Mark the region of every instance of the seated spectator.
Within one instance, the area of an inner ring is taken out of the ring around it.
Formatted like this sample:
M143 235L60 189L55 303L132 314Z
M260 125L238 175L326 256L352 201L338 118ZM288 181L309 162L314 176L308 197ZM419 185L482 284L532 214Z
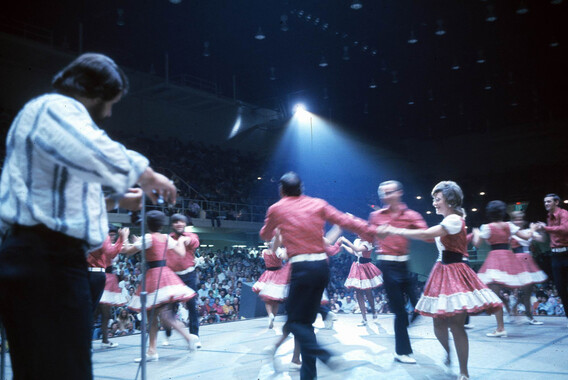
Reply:
M224 304L222 307L223 312L222 319L227 320L233 320L235 319L235 315L234 308L231 304L230 300L226 299Z
M355 313L359 310L357 302L354 301L350 295L345 296L345 301L342 305L341 310L344 313Z

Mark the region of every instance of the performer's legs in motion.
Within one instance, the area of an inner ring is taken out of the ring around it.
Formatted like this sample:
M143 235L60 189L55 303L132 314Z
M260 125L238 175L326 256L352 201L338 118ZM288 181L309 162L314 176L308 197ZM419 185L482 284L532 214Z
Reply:
M469 377L467 366L468 361L469 349L469 343L467 334L464 327L466 315L465 313L461 313L448 318L448 325L454 339L454 343L458 359L460 370L460 374Z
M436 337L439 342L443 347L447 354L445 362L446 365L449 365L450 361L449 332L448 333L449 324L447 318L433 318L434 333Z
M108 325L110 318L111 310L111 306L106 304L99 304L99 308L101 315L101 322L102 342L105 343L109 343L108 336Z
M155 311L159 314L160 320L165 326L172 328L182 335L186 340L189 343L191 340L190 334L188 332L185 328L185 325L174 317L172 311L172 304L167 304L160 307Z
M197 305L197 297L192 297L186 304L189 316L189 332L194 335L199 336L199 315ZM182 281L189 287L196 292L198 291L197 280L197 273L195 270L185 275L181 276Z
M560 298L565 309L565 314L568 319L568 252L563 253L559 253L553 254L551 262L553 279Z
M316 357L321 360L327 362L331 356L329 352L318 345L312 325L315 320L323 291L329 280L329 269L326 261L322 260L323 261L305 262L296 263L292 264L292 269L289 294L287 301L288 320L285 326L295 337L299 343L302 359L302 365L300 373L302 380L309 380L317 378L316 365Z
M503 313L503 309L501 307L499 310L495 312L495 315L497 323L497 328L496 332L501 332L505 330L504 325ZM509 310L509 306L507 302L502 295L500 289L501 291L501 286L497 284L489 284L488 286L501 300L507 309L508 312Z
M376 317L375 300L373 294L373 289L366 289L365 292L367 299L369 302L372 314L373 314L373 318L377 318Z
M365 295L366 291L365 290L357 289L355 293L358 303L361 313L363 321L366 321L366 314Z
M381 260L379 269L383 272L383 276L384 284L388 299L390 308L395 315L394 327L395 333L395 352L399 355L408 355L412 353L412 350L408 333L407 328L409 324L408 315L405 308L405 300L403 290L403 286L407 276L405 263L391 262Z

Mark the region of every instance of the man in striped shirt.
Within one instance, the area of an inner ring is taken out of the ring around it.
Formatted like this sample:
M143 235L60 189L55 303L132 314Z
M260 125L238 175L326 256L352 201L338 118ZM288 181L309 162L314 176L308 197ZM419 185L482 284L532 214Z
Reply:
M57 93L43 95L28 102L16 117L8 133L6 144L6 156L0 179L0 233L3 237L0 252L0 318L7 330L14 378L43 378L47 376L60 379L92 379L90 350L92 322L91 301L85 252L101 245L108 232L107 210L118 207L139 210L143 190L155 203L160 195L167 201L175 201L176 189L167 178L153 171L145 157L110 139L95 123L111 116L112 108L127 92L128 82L122 70L107 56L89 53L81 55L55 76L52 83ZM142 189L132 189L137 183Z

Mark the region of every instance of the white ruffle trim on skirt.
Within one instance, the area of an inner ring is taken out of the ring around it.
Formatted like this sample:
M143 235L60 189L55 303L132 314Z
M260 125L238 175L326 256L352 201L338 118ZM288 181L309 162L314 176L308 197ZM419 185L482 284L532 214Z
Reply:
M372 289L378 287L383 284L382 274L374 277L370 279L363 279L363 280L355 278L347 278L344 285L347 288L352 288L364 290L368 289Z
M482 289L464 293L458 293L447 295L442 294L437 297L422 295L416 305L416 310L431 315L452 315L458 312L466 311L474 313L487 309L495 308L501 301L497 295L489 288Z
M279 284L267 283L269 284L264 284L264 286L260 292L259 296L264 299L265 298L278 301L281 301L287 298L289 290L289 284Z
M478 273L478 277L486 284L496 283L510 287L522 287L533 283L532 277L529 272L523 272L516 274L510 274L504 271L499 270L495 269L489 269L482 273Z
M126 304L127 302L127 298L121 293L112 292L108 291L104 291L100 301L101 304L105 304L113 306L122 306Z
M150 309L161 304L174 302L191 299L196 293L184 284L180 284L176 285L171 285L160 288L156 292L148 293L146 309ZM140 299L139 295L134 295L128 307L134 310L139 311L141 308Z

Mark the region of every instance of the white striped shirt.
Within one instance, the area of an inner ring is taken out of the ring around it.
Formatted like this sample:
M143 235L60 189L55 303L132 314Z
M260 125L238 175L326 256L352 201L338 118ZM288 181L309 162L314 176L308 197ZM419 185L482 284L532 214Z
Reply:
M46 94L27 103L14 120L8 133L6 144L6 155L0 181L0 229L3 233L12 224L30 226L39 224L72 237L84 240L92 247L100 246L107 234L108 222L103 187L111 192L114 197L119 198L133 185L148 166L148 160L143 156L110 139L104 131L97 127L83 104L72 98L57 94Z

